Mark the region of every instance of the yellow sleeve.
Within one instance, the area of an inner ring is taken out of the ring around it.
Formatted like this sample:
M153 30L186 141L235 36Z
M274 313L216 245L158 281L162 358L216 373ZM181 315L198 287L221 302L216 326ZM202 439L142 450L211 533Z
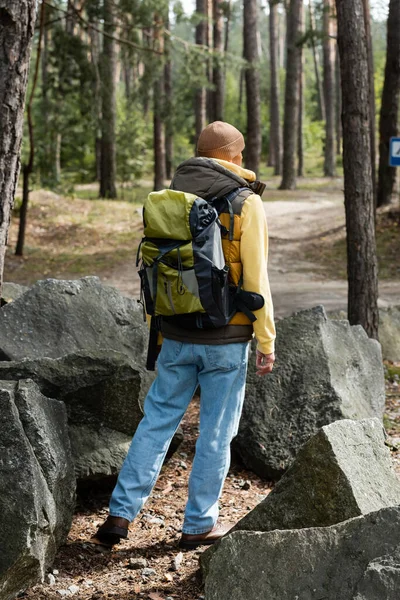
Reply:
M274 341L276 336L273 311L273 307L267 270L268 252L268 230L266 217L262 200L258 195L252 194L244 202L241 214L241 240L240 249L243 268L243 286L244 290L258 293L262 295L265 303L263 308L254 312L257 319L253 324L254 331L258 344L258 349L265 354L274 353Z

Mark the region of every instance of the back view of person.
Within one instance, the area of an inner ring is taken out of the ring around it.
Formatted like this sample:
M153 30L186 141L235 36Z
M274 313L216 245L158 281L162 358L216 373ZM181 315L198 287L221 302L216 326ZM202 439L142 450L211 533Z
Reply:
M144 403L144 416L137 429L111 498L109 516L91 541L110 547L127 537L129 524L141 510L155 484L171 440L198 386L201 390L200 409L200 428L190 480L180 546L187 549L214 543L234 525L218 525L218 502L230 464L230 442L237 432L244 399L249 347L253 334L257 339L257 374L262 377L273 370L275 329L267 269L268 247L268 231L262 199L250 189L256 178L253 172L242 168L243 135L230 124L217 121L203 129L198 142L198 156L187 160L179 166L171 182L172 189L195 194L209 201L241 189L219 216L227 231L231 226L231 235L223 235L223 249L232 285L241 285L243 289L263 295L264 307L254 312L254 324L243 312L237 312L226 326L212 329L182 327L178 319L162 319L163 344L157 361L158 372Z

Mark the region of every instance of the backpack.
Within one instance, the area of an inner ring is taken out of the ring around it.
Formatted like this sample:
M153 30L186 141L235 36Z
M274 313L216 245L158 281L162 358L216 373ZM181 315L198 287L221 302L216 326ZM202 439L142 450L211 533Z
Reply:
M221 327L227 325L238 309L244 312L252 322L256 319L244 300L244 293L240 286L232 286L229 282L229 268L226 264L222 246L222 235L228 235L232 241L234 220L231 202L244 188L237 188L226 195L209 201L190 193L168 189L150 193L144 203L143 212L144 236L139 246L136 264L140 264L141 300L145 313L151 315L150 336L147 369L154 370L157 339L161 326L161 318L175 321L177 325L190 329ZM228 231L221 223L218 216L225 205L230 213L230 226ZM251 303L252 311L263 305L263 297L253 293L262 300L262 305Z

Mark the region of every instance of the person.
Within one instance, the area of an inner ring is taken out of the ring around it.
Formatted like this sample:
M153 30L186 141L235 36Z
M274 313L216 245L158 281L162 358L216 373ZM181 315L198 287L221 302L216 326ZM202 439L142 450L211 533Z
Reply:
M237 433L244 398L249 346L254 333L258 343L256 353L256 373L261 377L271 372L275 358L274 349L275 332L272 303L267 271L268 235L265 211L260 196L248 190L246 194L240 194L234 203L234 233L233 240L223 239L224 254L234 284L242 283L243 289L261 294L265 305L254 313L257 320L252 324L245 314L238 312L226 326L216 329L184 329L168 322L162 324L163 343L158 359L158 372L144 402L144 415L135 433L110 501L109 515L91 541L110 547L127 537L129 524L139 512L149 496L158 476L171 440L198 386L201 388L199 433L188 488L188 496L179 546L189 549L214 543L233 526L218 524L218 503L230 463L230 442ZM187 160L178 167L170 188L196 194L205 199L219 197L233 190L251 184L256 178L254 172L242 168L242 152L245 146L243 135L233 126L224 122L217 121L207 126L200 134L198 142L198 156Z

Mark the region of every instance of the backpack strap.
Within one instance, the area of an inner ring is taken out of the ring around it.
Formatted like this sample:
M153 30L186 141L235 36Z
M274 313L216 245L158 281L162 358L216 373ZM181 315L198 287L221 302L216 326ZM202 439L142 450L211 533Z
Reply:
M160 318L152 315L150 323L150 331L148 349L146 363L146 369L150 371L154 371L158 353L157 349L158 335L160 331Z

